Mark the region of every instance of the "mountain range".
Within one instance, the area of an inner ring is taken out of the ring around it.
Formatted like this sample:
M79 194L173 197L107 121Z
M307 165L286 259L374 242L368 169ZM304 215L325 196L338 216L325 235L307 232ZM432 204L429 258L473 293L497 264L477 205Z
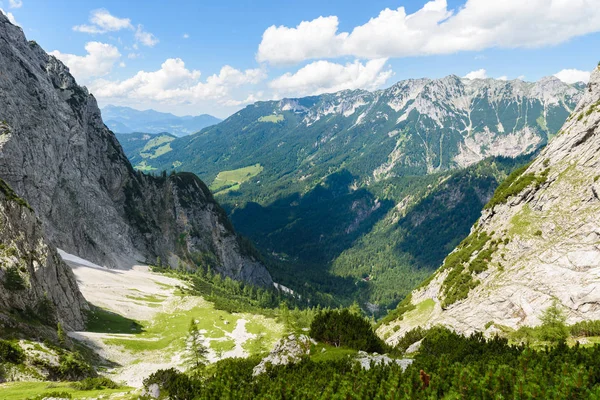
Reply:
M583 95L582 84L568 85L551 76L534 83L489 79L473 80L450 76L440 79L402 80L388 89L372 92L356 90L303 98L254 103L218 124L183 138L155 135L118 136L135 168L146 171L192 171L204 179L228 212L237 230L251 239L273 262L272 270L278 280L292 287L310 287L313 291L334 292L337 299L356 299L373 310L392 307L418 283L436 269L448 253L466 236L496 187L514 168L523 163L554 136Z
M107 105L102 110L102 115L104 123L114 132L119 133L131 133L135 132L156 133L168 132L176 136L183 136L197 132L206 127L219 123L222 120L207 114L203 114L196 116L178 116L168 113L164 113L149 109L142 111L127 107L121 106Z
M440 324L464 333L480 331L490 335L525 326L536 326L541 324L544 312L556 302L564 310L567 324L573 324L581 321L600 319L600 264L599 233L600 189L598 181L600 173L600 65L592 74L582 99L557 135L532 163L516 171L503 182L483 211L480 219L473 227L470 234L445 260L442 267L409 296L397 313L395 320L379 329L392 344L416 326L427 327Z

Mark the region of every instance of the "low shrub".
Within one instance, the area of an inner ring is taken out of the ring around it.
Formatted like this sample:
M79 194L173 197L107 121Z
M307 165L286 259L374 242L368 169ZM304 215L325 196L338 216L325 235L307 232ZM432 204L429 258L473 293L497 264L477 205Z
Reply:
M18 268L14 267L9 267L11 268L6 269L3 283L4 288L10 291L17 291L24 290L26 287L25 281L19 272Z
M59 380L74 381L78 381L86 378L93 377L97 375L95 371L81 356L76 353L69 353L60 357L59 361L59 365L54 372Z
M143 386L146 391L148 391L152 385L158 385L160 392L160 399L164 399L183 400L196 398L200 393L200 382L191 380L188 376L180 372L173 368L169 369L159 370L152 374L143 381Z
M86 378L78 382L73 383L72 387L78 390L87 391L93 390L114 389L118 389L120 386L115 382L108 378L104 377L96 377L92 378Z
M0 339L0 363L7 362L5 363L19 364L23 363L25 359L25 353L18 344L3 340Z
M319 312L314 318L311 324L310 331L311 337L318 341L326 343L337 347L341 346L357 350L382 353L385 349L385 344L378 338L374 332L370 322L361 316L353 314L348 309L342 310L330 310Z

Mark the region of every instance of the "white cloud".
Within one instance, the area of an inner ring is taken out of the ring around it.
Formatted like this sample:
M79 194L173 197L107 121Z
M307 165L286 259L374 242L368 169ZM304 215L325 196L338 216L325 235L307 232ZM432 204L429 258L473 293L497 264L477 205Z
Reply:
M221 104L225 106L232 107L238 107L242 105L252 104L256 102L261 100L263 96L263 92L257 92L257 94L250 94L243 100L238 100L230 99L222 101Z
M145 46L150 47L152 47L156 45L159 41L152 33L147 32L143 30L143 26L142 25L138 25L135 34L135 39L139 42Z
M115 63L120 59L121 55L116 47L111 45L98 42L89 42L84 46L88 54L84 56L80 56L71 54L65 54L58 51L53 51L49 53L58 58L69 67L69 69L76 79L86 83L90 78L103 76L110 73Z
M126 67L126 63L124 62L120 62L119 65L119 67L123 68Z
M357 60L351 63L344 65L322 60L311 63L302 68L295 73L287 73L270 82L269 86L280 94L291 94L295 96L308 95L314 95L329 92L335 92L347 89L361 89L374 90L384 84L393 74L392 70L384 68L388 59L374 59L364 64Z
M582 82L586 83L589 81L591 73L589 71L585 71L574 69L564 69L554 75L556 77L562 81L566 83L570 84L578 82Z
M336 16L320 17L311 21L303 21L297 27L272 26L265 30L256 56L258 61L276 64L291 64L314 58L331 58L343 56L352 56L368 59L454 53L460 51L478 51L492 47L512 48L525 47L535 47L558 44L578 36L600 31L600 9L597 5L597 0L505 0L501 1L477 0L468 0L464 6L457 10L449 10L446 0L432 0L413 14L407 14L403 6L395 10L386 9L363 25L355 27L351 32L338 32L339 21Z
M265 78L265 73L259 69L253 69L241 71L229 66L224 66L219 73L208 77L205 82L200 80L201 75L200 71L187 69L184 62L180 59L167 59L161 66L160 70L149 72L141 71L131 78L120 81L112 81L101 79L91 84L91 89L98 98L107 98L132 99L144 101L156 101L174 104L187 104L209 99L225 101L231 89L247 84L257 83Z
M183 39L187 39L191 37L190 36L188 33L185 33L182 35Z
M78 25L73 27L73 30L80 32L95 34L117 31L124 29L133 29L130 18L120 18L113 16L110 12L105 9L98 9L92 11L90 15L89 21L92 25Z
M485 69L481 69L473 71L472 71L465 75L464 78L469 79L487 79L487 73Z
M141 55L138 53L130 53L126 56L130 59L136 59L140 57Z
M12 8L18 8L22 7L23 3L22 0L9 0L9 7Z
M496 79L503 81L508 81L508 77L506 76L501 76Z
M0 12L2 12L8 19L13 25L21 27L19 26L21 26L16 20L14 16L11 12L8 12L0 8Z

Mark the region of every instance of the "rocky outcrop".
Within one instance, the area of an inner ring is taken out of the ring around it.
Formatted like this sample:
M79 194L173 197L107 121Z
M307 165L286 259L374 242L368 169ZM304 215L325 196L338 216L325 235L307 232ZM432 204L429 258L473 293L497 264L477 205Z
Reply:
M388 365L394 363L400 366L403 371L411 365L413 361L412 359L398 359L392 358L386 355L380 355L376 353L370 354L363 351L359 351L356 360L360 365L362 369L369 370L372 365L378 366L381 365Z
M0 180L0 325L11 326L12 317L16 315L29 322L40 322L55 329L58 321L68 330L84 329L84 311L88 306L79 290L74 276L70 268L64 263L54 247L47 243L42 226L29 205L15 194L5 182Z
M36 211L50 240L61 249L101 265L121 267L140 262L153 262L158 258L174 267L180 265L211 265L215 271L224 275L262 285L270 285L272 281L268 272L236 234L225 215L203 183L198 179L189 175L150 177L134 171L113 134L103 123L95 98L83 87L78 86L68 69L60 61L44 52L35 42L28 42L20 28L13 25L0 13L0 121L4 121L0 139L0 174Z
M253 369L253 375L256 376L265 373L268 365L283 365L294 364L309 356L311 347L316 344L316 341L305 335L297 335L292 334L287 337L280 340L275 346L268 356L262 359L260 363Z
M390 343L394 343L407 331L416 326L428 327L437 324L445 325L464 333L487 330L491 333L501 329L540 324L539 316L556 298L568 315L567 323L600 318L600 67L592 75L583 97L559 133L528 168L513 175L501 186L473 229L470 237L454 251L431 279L412 293L411 302L417 308L404 304L405 312L401 319L380 328L378 332Z

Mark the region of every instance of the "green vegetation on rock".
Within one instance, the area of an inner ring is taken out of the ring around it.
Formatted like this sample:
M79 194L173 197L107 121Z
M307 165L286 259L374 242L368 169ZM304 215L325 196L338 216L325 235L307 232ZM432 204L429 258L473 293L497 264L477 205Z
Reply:
M532 185L537 189L546 182L549 173L549 169L545 169L539 176L533 173L523 174L530 166L526 165L512 172L507 179L500 184L492 198L485 207L485 209L490 209L497 205L505 203L509 198L522 192L523 190Z

